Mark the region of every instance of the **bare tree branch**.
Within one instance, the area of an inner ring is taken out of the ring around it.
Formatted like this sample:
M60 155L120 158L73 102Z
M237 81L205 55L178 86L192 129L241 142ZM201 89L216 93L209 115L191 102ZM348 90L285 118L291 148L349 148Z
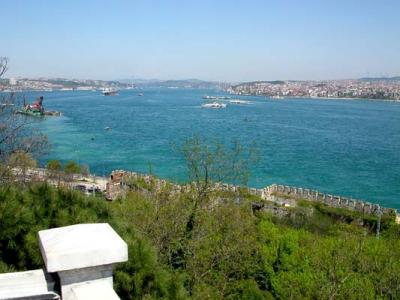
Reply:
M8 69L8 65L9 59L6 57L0 57L0 79L3 76Z
M24 153L33 156L42 154L48 147L47 138L36 129L31 123L33 120L29 117L17 114L18 111L22 105L21 101L18 101L17 93L11 93L8 95L2 96L0 100L0 182L6 182L7 180L8 166L13 155L17 158L23 156L15 156L16 153ZM0 78L7 71L9 59L5 57L0 57Z

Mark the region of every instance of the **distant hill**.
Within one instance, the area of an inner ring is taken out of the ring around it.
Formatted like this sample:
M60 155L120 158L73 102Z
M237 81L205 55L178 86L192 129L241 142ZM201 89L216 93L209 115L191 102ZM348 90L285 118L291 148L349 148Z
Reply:
M119 79L118 82L125 84L133 84L137 85L148 84L159 82L163 81L162 80L156 79Z
M360 78L357 80L364 81L400 81L400 76L396 76L394 77L366 77Z
M259 81L243 82L235 85L232 87L237 87L245 85L249 85L262 84L267 84L265 83L272 84L281 85L287 83L287 81L277 80L273 80L275 81Z
M172 80L146 79L123 79L118 81L125 84L133 84L140 87L163 87L186 88L198 88L213 89L221 87L221 83L210 81L205 81L197 79Z
M47 79L43 78L39 78L38 81L51 83L52 84L61 85L67 87L72 87L72 88L80 86L102 86L117 85L120 83L116 81L95 80L76 80L72 79L56 78L51 78Z

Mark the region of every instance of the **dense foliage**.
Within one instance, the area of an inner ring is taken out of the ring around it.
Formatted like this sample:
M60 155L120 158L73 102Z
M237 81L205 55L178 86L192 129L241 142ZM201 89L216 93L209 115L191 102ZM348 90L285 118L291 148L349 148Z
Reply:
M129 261L115 269L115 287L119 295L124 299L294 299L400 299L400 226L390 223L385 225L378 240L375 236L371 224L363 224L334 217L320 209L301 207L293 210L290 216L278 217L265 212L252 213L250 201L255 201L245 194L213 193L197 209L193 218L192 199L194 195L173 192L167 187L158 192L132 191L126 198L113 202L107 202L99 198L86 197L76 192L61 188L56 189L44 184L28 186L9 186L0 188L0 272L5 272L43 267L37 240L37 231L44 229L78 223L109 222L129 245ZM308 217L304 218L304 210L309 210ZM188 220L194 221L188 227Z

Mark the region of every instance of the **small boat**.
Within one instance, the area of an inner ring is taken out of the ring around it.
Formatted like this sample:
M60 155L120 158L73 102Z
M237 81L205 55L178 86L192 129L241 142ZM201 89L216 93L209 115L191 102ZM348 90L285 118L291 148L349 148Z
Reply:
M203 108L210 108L217 109L226 108L226 104L224 103L213 102L211 103L206 103L201 106Z
M205 96L202 98L208 100L217 99L217 97L213 96L207 96L209 95Z
M141 93L138 93L137 96L143 96L145 94Z
M6 102L0 104L1 107L14 106L14 103Z
M62 113L58 111L46 111L45 110L44 115L49 116L62 116Z
M229 102L233 104L247 105L251 103L248 101L238 99L234 99L229 101Z

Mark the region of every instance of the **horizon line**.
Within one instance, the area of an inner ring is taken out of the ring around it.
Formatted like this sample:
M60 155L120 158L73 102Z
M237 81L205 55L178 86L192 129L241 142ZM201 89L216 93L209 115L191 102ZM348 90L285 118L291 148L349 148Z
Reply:
M327 79L266 79L246 80L242 81L212 80L201 79L192 77L192 78L175 79L169 78L170 79L148 78L132 78L110 79L79 78L67 77L57 77L59 76L51 77L44 76L36 77L14 76L4 77L0 79L9 79L13 78L23 80L21 79L32 80L51 80L58 79L65 80L88 81L101 81L110 82L133 81L161 82L170 81L193 81L195 80L203 82L218 83L242 83L265 82L277 82L281 81L286 82L306 82L341 81L349 80L372 79L380 79L385 80L396 79L400 79L400 75L393 76L369 76L354 78Z

